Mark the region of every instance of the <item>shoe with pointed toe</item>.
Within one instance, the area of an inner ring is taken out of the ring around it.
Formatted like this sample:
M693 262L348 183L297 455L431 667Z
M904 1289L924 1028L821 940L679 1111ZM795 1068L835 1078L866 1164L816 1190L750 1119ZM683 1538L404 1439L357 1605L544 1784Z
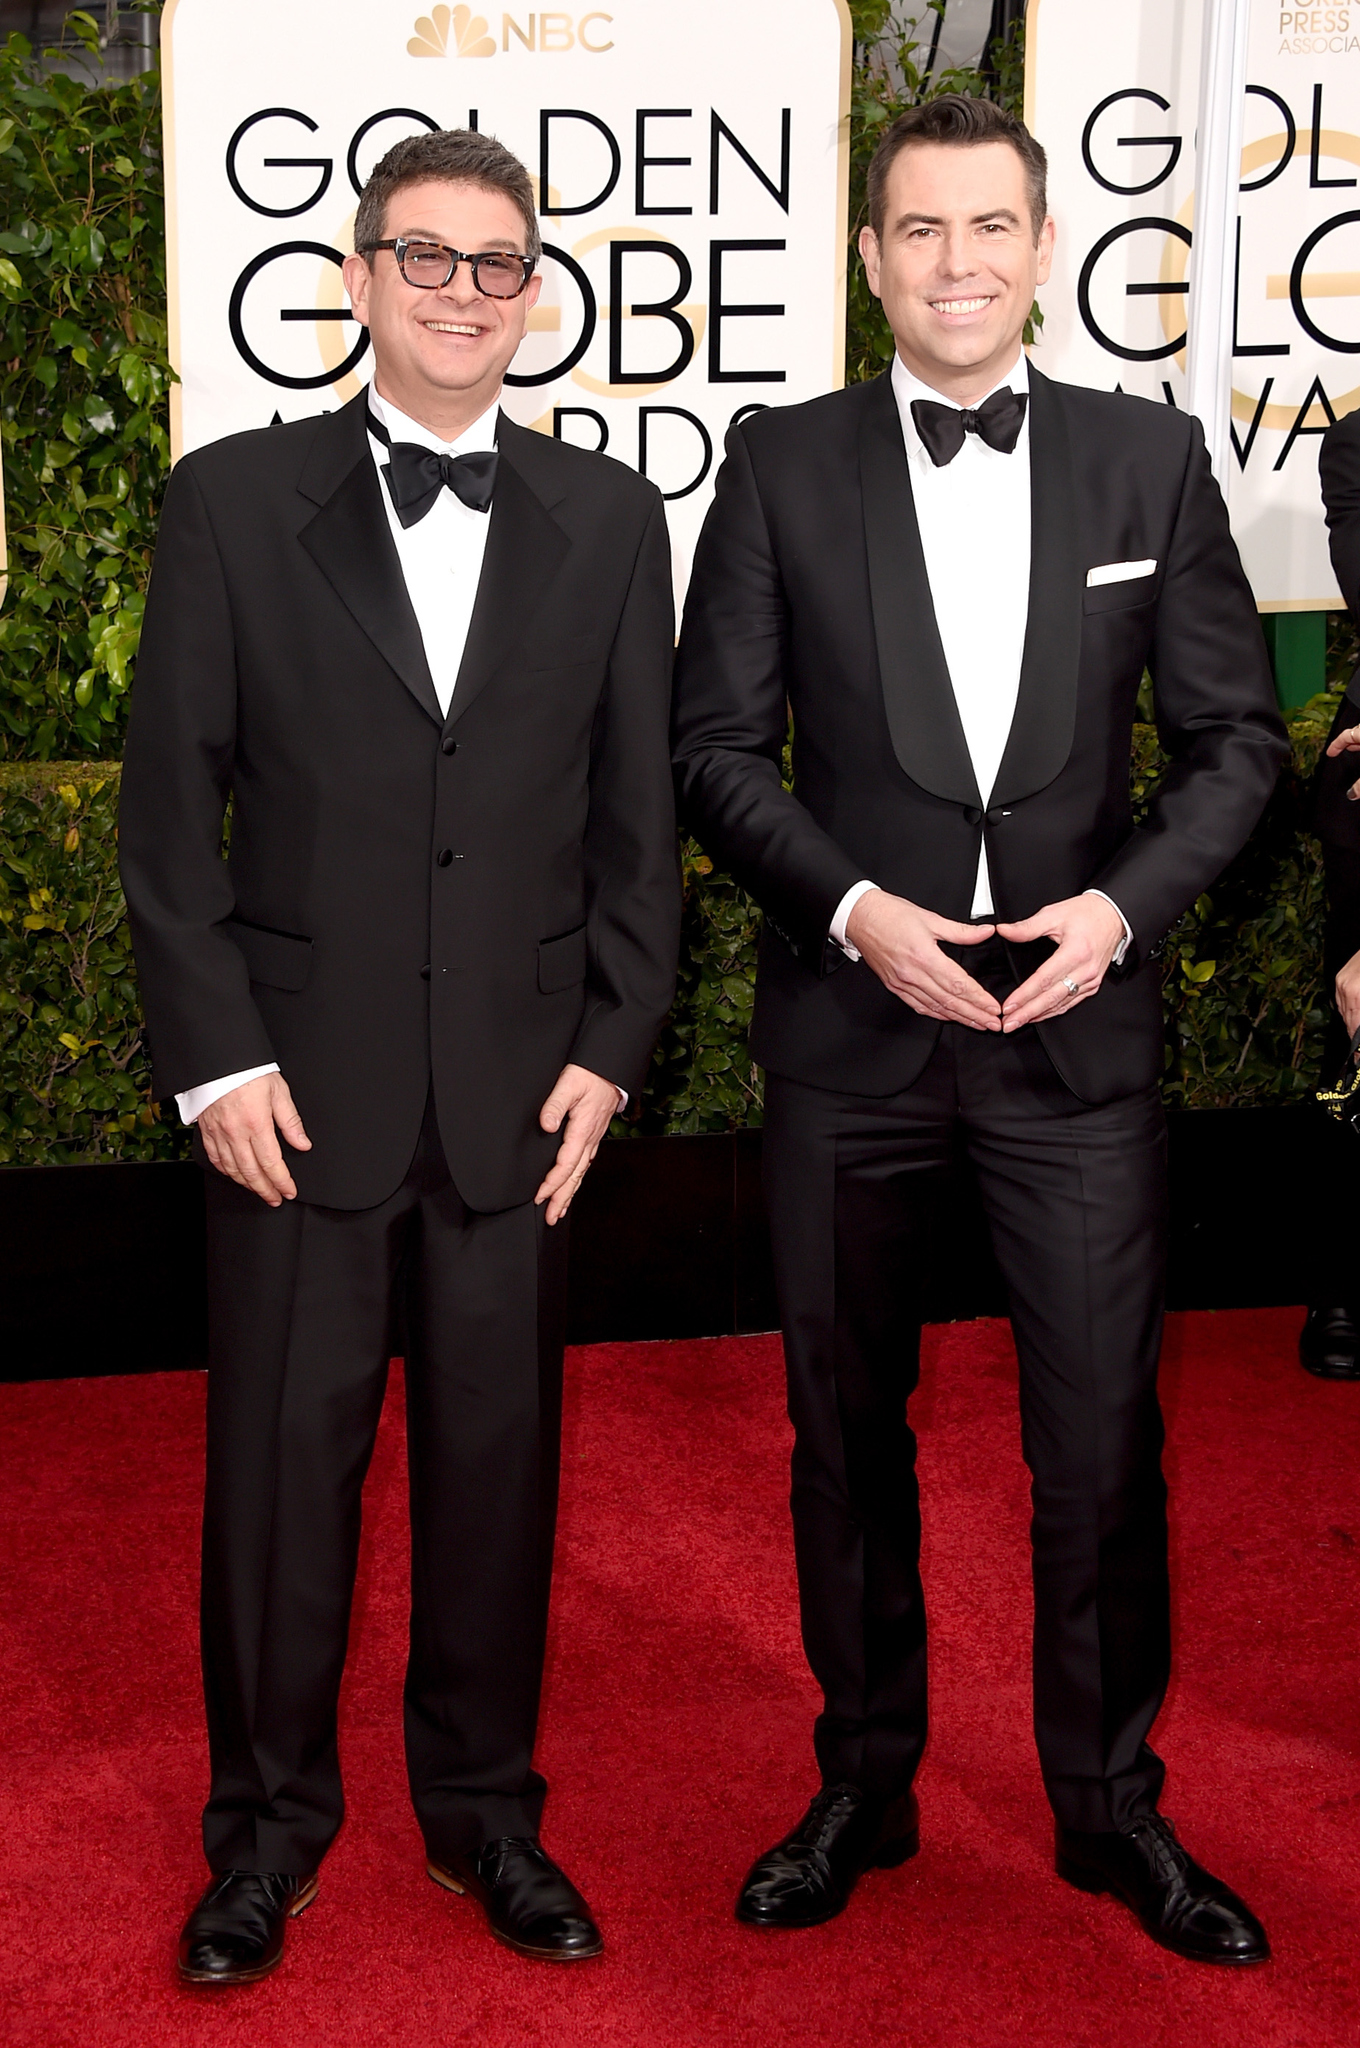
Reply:
M736 1905L737 1918L747 1924L767 1928L801 1928L819 1925L842 1912L861 1873L871 1867L896 1867L917 1853L919 1845L919 1807L910 1791L888 1802L871 1799L856 1787L841 1783L819 1791L796 1828L754 1863L743 1885Z
M193 1983L225 1986L256 1981L274 1969L282 1958L287 1921L301 1913L317 1895L318 1883L315 1874L307 1876L232 1871L216 1875L185 1924L178 1948L177 1967L180 1978Z
M1219 1965L1242 1966L1268 1961L1271 1953L1265 1930L1241 1898L1196 1862L1179 1841L1171 1822L1156 1811L1130 1821L1117 1831L1087 1834L1057 1827L1056 1864L1059 1875L1075 1887L1092 1893L1112 1892L1134 1911L1148 1935L1164 1948L1187 1959Z
M1360 1381L1360 1328L1355 1315L1346 1306L1310 1307L1299 1340L1299 1360L1306 1371L1319 1378L1342 1381Z
M446 1860L427 1859L427 1873L446 1890L474 1897L484 1908L493 1937L523 1955L544 1961L570 1962L599 1956L604 1943L585 1899L549 1857L536 1838L499 1838L483 1845L474 1855Z

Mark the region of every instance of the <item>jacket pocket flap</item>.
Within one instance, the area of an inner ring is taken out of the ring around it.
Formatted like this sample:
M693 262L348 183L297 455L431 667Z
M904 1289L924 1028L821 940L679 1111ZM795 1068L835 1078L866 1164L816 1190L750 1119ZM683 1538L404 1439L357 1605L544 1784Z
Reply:
M1151 602L1155 594L1157 578L1155 572L1143 576L1120 580L1086 588L1083 592L1083 612L1088 615L1133 607Z
M563 991L584 982L587 965L586 928L582 927L540 943L538 949L538 984L540 992L547 994Z
M313 961L313 941L305 937L283 933L236 919L229 919L224 928L243 956L252 982L290 992L301 992L309 979Z

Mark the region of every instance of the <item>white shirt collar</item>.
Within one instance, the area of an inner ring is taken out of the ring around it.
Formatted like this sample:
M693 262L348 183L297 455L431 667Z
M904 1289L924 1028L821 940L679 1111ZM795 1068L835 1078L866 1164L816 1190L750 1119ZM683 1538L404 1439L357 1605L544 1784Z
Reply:
M390 402L384 399L370 382L368 389L368 406L388 430L393 442L413 442L438 453L465 453L495 448L499 413L499 398L453 442L444 441L431 430L411 418Z
M908 454L931 462L917 431L910 409L913 399L925 399L961 410L958 402L930 387L909 370L896 353L891 368L891 382L901 421ZM998 390L1008 387L1017 393L1028 392L1028 360L1022 347L1016 364L989 389L976 404L981 405ZM1022 428L1022 440L1028 429L1028 414Z

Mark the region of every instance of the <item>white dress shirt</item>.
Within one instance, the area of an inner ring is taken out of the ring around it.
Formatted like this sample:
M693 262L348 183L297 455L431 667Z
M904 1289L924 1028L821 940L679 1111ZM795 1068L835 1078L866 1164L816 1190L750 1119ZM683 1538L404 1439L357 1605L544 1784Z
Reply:
M462 660L479 582L490 521L488 514L465 506L450 489L442 489L425 516L409 528L402 527L384 480L379 488L408 593L421 633L427 662L441 710L447 718ZM395 442L413 442L439 453L459 454L495 448L499 406L494 404L453 443L448 443L383 399L370 383L368 403ZM182 1121L191 1125L212 1103L244 1083L279 1070L276 1062L219 1078L179 1094L176 1099ZM372 434L368 445L379 474L389 465L388 448Z
M463 504L451 489L441 489L431 508L412 526L403 528L384 479L380 492L441 711L447 719L462 661L482 570L490 516ZM395 443L412 441L437 453L458 455L495 448L500 405L493 404L455 441L449 444L383 398L370 383L367 401ZM275 1062L219 1078L179 1094L176 1099L183 1123L192 1124L216 1100L249 1081L280 1070ZM370 433L369 448L380 475L390 463L387 445ZM629 1096L620 1088L620 1110L626 1106Z
M976 433L968 433L952 462L936 467L918 432L909 407L916 398L963 409L916 377L896 356L890 375L901 423L920 536L939 634L982 805L988 806L1014 720L1028 620L1031 549L1030 423L1027 411L1015 449L1008 454L992 448ZM829 936L853 958L860 956L846 938L846 923L856 903L877 884L865 879L846 892L832 920ZM970 915L977 920L992 917L994 907L984 839L980 848ZM976 402L980 405L998 389L1028 392L1028 364L1022 350L1013 369ZM1133 935L1125 920L1125 937L1115 957L1120 960Z

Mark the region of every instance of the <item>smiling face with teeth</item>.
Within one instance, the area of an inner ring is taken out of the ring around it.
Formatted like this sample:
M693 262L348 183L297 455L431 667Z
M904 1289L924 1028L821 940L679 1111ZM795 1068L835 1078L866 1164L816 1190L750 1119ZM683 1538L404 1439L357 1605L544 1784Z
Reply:
M869 226L861 231L859 243L870 288L881 300L903 362L921 380L964 407L979 402L1014 366L1037 286L1048 280L1052 259L1055 224L1046 218L1036 235L1030 213L1025 166L1016 150L1004 140L969 145L922 142L901 149L889 168L882 243Z
M375 250L369 259L350 255L343 269L355 319L369 329L373 346L375 387L383 397L446 441L453 441L495 402L541 288L540 276L532 277L525 291L513 299L494 299L475 290L469 265L461 263L448 283L436 291L406 284L391 250ZM525 222L515 202L503 192L449 180L429 179L398 188L388 206L382 239L429 240L465 252L525 251Z

